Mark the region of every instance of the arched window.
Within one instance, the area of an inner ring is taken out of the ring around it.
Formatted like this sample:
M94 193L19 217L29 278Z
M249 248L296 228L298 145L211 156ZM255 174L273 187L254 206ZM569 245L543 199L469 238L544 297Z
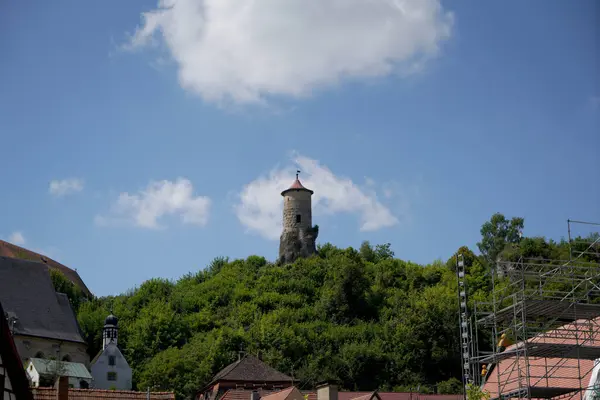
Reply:
M42 351L38 351L35 355L34 358L42 358L43 360L44 356L44 353Z
M66 354L68 355L66 355L62 357L62 361L69 362L71 362L71 358L70 355Z

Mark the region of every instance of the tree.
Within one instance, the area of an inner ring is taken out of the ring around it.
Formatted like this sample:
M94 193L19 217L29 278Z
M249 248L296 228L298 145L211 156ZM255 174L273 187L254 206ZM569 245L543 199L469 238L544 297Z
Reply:
M439 391L450 393L459 390L456 379L461 376L456 320L458 310L455 273L439 262L423 265L396 259L389 244L378 245L362 244L360 250L340 248L326 242L320 248L318 256L297 260L291 265L276 265L257 255L231 261L225 257L216 258L206 270L194 271L177 280L151 279L133 290L115 297L105 297L84 302L78 310L78 319L85 338L95 354L101 346L101 334L104 320L110 309L119 319L119 344L133 371L133 386L144 391L147 386L175 391L178 400L190 397L222 368L236 360L239 350L259 356L270 366L298 380L301 387L312 387L324 379L337 380L341 390L392 390L404 387L430 392L437 385ZM462 252L469 265L469 285L482 302L489 294L485 269L464 248Z
M489 400L491 396L489 392L485 391L483 391L481 387L477 385L472 384L468 384L467 387L467 400Z
M463 392L463 385L461 381L453 377L445 381L439 382L437 386L438 390L438 394L459 394Z
M482 237L481 242L477 243L479 249L490 266L495 264L498 256L508 244L516 244L520 242L525 219L518 217L514 217L508 221L502 213L495 213L490 220L482 225L480 232Z
M52 283L56 292L66 294L74 310L77 311L77 310L82 302L86 298L84 294L79 287L72 282L58 269L50 268L49 271Z

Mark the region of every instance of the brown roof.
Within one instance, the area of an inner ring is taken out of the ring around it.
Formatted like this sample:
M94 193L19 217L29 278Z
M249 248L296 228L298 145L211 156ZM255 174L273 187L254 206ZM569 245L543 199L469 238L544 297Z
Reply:
M289 191L294 190L298 190L307 191L311 193L311 194L315 193L313 191L303 186L298 177L297 176L295 180L289 188L281 192L282 197L283 196Z
M562 399L579 398L579 388L587 389L594 367L594 361L590 359L529 357L525 360L521 353L519 359L515 356L502 360L490 370L483 389L490 392L492 398L497 397L498 391L498 384L500 380L500 390L503 394L516 390L529 387L539 392L562 390L567 393L571 389L571 393ZM539 344L572 345L573 349L577 349L579 343L581 352L587 347L592 349L600 347L600 332L597 326L600 322L600 317L590 321L577 321L539 335L525 342L527 347ZM517 343L506 348L504 352L514 351L523 345L523 343ZM529 382L526 382L524 371L529 370ZM596 325L595 330L592 325Z
M5 241L0 240L0 256L22 259L33 261L42 262L46 264L50 267L61 271L68 279L79 287L87 296L91 296L91 293L79 275L76 271L46 256L21 247Z
M98 399L107 400L147 400L147 392L116 390L88 389L79 389L69 388L69 400L94 400ZM33 396L34 400L56 400L56 388L51 388L41 387L39 388L32 388ZM174 392L150 392L150 400L174 400L175 396Z
M220 381L224 381L244 383L276 383L293 382L292 378L274 369L252 355L247 355L239 360L227 366L215 375L211 383L206 386L211 386Z
M381 400L463 400L463 396L459 394L457 395L447 395L425 394L402 392L376 392ZM220 400L249 400L252 389L229 389ZM340 391L338 394L338 400L355 400L366 397L371 398L375 392L358 392ZM263 399L268 396L268 400L273 400L272 396L280 391L258 389L259 396ZM316 391L301 391L302 395L307 395L307 400L317 400L317 395ZM283 390L289 390L289 388Z
M5 313L0 302L0 357L2 365L5 369L9 378L11 387L17 400L33 400L32 394L29 388L29 383L23 365L19 356L11 333L9 329L8 321L5 317ZM1 398L6 398L4 393L0 391ZM8 385L5 384L4 391Z

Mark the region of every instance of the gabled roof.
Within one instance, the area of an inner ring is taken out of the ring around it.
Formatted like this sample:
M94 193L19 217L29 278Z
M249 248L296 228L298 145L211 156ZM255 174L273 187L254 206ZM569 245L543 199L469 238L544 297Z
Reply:
M20 358L17 351L7 320L6 321L4 310L0 301L0 363L6 372L10 383L10 387L17 400L33 400L32 394L29 388L29 383ZM6 398L4 393L0 392L1 398ZM6 381L4 390L9 388Z
M254 356L246 355L246 356L224 368L216 374L211 382L208 386L211 386L220 381L230 381L244 383L249 383L253 382L260 383L283 382L293 382L292 378L272 368Z
M113 343L109 343L105 348L101 348L94 358L90 361L90 366L93 366L104 353L108 353L108 355L120 355L121 358L122 356L122 361L119 362L124 362L127 367L129 367L129 365L125 357L119 348Z
M0 240L0 256L21 259L30 261L41 262L49 266L62 272L67 278L81 289L87 296L91 296L91 293L79 275L76 271L46 256L21 247L5 241Z
M85 343L81 335L77 321L66 295L55 291L46 265L42 263L4 257L0 257L0 299L9 318L17 321L10 327L15 334L47 338L81 343Z
M51 360L36 358L31 358L27 366L33 365L34 369L41 375L52 375L56 374L62 376L72 377L86 379L92 379L91 375L85 366L81 363Z

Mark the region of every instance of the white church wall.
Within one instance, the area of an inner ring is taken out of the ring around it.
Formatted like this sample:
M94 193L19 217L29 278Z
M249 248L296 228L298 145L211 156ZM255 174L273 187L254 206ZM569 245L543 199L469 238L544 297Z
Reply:
M132 371L124 357L116 345L111 343L107 345L100 355L91 366L91 373L94 379L92 384L93 388L106 389L132 390ZM110 356L114 357L114 365L110 365ZM110 380L110 378L115 378L115 380Z

